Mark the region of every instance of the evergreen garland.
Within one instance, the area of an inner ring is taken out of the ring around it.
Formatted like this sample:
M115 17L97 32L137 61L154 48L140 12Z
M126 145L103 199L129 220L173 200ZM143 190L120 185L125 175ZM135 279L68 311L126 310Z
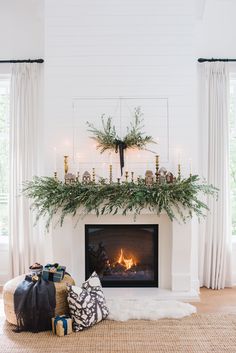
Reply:
M94 135L90 137L97 142L97 149L100 149L101 154L102 153L107 150L117 150L117 142L122 142L126 148L133 148L144 149L148 143L156 143L151 136L145 134L142 130L144 127L142 124L143 121L141 109L139 106L134 109L134 121L130 123L130 125L127 129L127 133L123 139L117 134L116 129L114 125L112 125L112 117L105 117L105 113L101 117L102 125L102 129L98 129L91 123L87 122L88 127L88 131Z
M153 213L158 215L164 210L171 220L178 218L185 222L189 218L195 214L199 217L204 216L208 208L206 204L199 199L200 194L213 196L217 194L217 189L211 185L205 183L201 183L199 176L195 175L183 180L178 179L172 183L160 183L149 186L145 185L145 179L140 179L138 183L131 182L115 183L108 184L105 179L100 179L98 183L92 182L87 184L79 181L70 184L66 184L51 177L36 177L31 181L25 182L23 192L28 198L32 199L32 209L37 211L36 221L41 217L47 217L47 227L48 229L53 216L60 211L60 224L62 225L66 215L85 215L94 212L97 216L105 214L110 214L114 215L120 211L125 215L130 212L136 215L140 214L143 209L147 209Z

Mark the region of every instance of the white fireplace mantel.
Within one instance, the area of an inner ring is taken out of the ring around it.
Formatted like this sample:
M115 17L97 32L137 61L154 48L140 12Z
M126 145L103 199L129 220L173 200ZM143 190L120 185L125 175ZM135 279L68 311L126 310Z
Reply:
M137 217L135 221L132 214L124 216L120 214L114 215L105 215L97 217L96 215L92 214L87 215L78 222L72 217L67 217L64 222L62 227L58 226L51 228L52 251L53 255L52 261L60 263L67 266L68 271L79 286L85 279L85 224L159 224L158 265L159 288L104 288L105 292L108 297L121 296L128 299L132 299L136 297L145 296L162 300L171 300L169 299L188 301L194 301L199 300L199 286L197 276L197 241L196 220L192 219L186 223L180 223L175 220L172 223L166 214L162 214L158 216L151 213L148 210Z

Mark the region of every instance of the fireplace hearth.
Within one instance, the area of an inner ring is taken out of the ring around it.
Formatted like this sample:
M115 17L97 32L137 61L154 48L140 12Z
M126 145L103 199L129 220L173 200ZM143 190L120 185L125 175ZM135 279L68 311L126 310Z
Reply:
M87 279L91 275L93 271L97 272L104 287L158 287L158 225L129 224L121 225L90 225L85 225L85 266Z

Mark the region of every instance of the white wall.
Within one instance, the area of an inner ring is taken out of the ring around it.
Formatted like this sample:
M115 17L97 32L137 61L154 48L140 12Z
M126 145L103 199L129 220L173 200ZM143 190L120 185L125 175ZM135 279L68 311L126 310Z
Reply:
M44 1L30 0L0 0L0 40L1 46L0 55L0 59L26 59L30 58L43 57L44 53L44 29L43 25L44 13Z
M218 58L236 58L236 24L235 20L236 8L236 2L233 0L206 0L205 8L202 19L197 22L196 31L196 37L195 50L197 57Z
M195 69L195 59L193 55L193 37L194 23L193 2L184 0L145 0L130 0L126 1L112 0L91 1L75 0L46 1L45 12L45 80L45 156L47 156L47 173L53 173L53 145L59 150L60 162L60 168L62 169L62 157L66 149L66 142L72 143L73 133L73 118L72 103L73 97L125 97L129 96L148 97L152 96L168 97L169 103L171 168L172 166L174 149L180 148L183 152L183 159L186 169L189 157L196 161L197 149L197 133L189 134L191 129L197 130L197 120L194 107ZM145 124L147 129L152 129L154 121L145 115ZM94 109L93 113L99 125L99 112ZM88 133L81 129L76 138L83 138L82 134ZM152 132L158 137L158 131ZM126 120L125 126L130 123ZM88 153L85 157L89 160Z

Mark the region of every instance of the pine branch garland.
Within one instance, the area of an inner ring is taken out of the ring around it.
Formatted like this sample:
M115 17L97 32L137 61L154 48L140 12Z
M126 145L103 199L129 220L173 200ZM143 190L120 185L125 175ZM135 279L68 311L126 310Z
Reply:
M50 177L36 177L31 181L24 182L23 194L32 200L32 209L36 211L36 221L42 217L47 217L47 229L54 215L60 212L60 222L62 226L65 217L70 214L73 216L95 212L97 216L105 214L117 214L120 210L124 216L128 213L133 213L135 216L141 213L143 209L148 209L153 213L159 215L162 211L166 212L171 221L176 218L184 222L195 214L199 218L206 215L208 208L206 204L200 200L200 194L213 196L217 195L217 190L214 186L201 183L199 176L195 175L186 179L178 180L171 184L164 183L147 186L142 178L138 183L126 182L120 184L116 183L107 184L105 180L101 179L97 184L93 182L86 184L78 181L72 184L65 184Z

